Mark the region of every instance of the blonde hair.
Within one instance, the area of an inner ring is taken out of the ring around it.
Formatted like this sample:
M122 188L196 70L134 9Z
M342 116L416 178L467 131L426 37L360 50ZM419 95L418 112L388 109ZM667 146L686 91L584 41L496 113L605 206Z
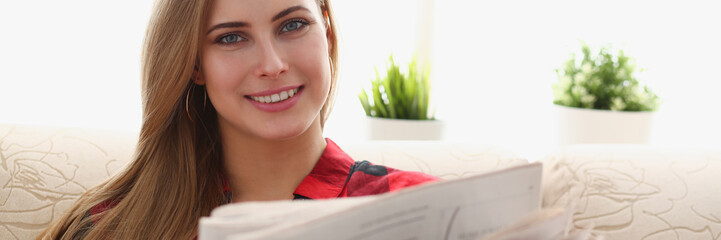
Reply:
M195 85L191 79L197 66L202 34L209 12L210 0L157 0L148 27L143 50L142 69L143 122L134 159L129 166L109 180L89 190L81 196L67 213L48 227L37 239L190 239L197 235L198 218L209 214L211 210L226 201L222 191L221 167L221 152L216 113L211 104L206 105L202 87ZM331 80L329 96L321 110L321 126L325 123L332 107L337 81L337 64L338 60L337 29L328 0L317 0L328 27L327 34L330 44ZM115 205L101 213L87 217L89 210L102 203Z

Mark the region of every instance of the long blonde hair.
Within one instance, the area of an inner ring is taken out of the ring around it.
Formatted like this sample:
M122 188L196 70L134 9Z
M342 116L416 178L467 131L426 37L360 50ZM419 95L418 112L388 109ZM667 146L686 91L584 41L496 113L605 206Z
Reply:
M222 187L221 147L215 111L211 104L206 103L204 88L193 83L192 78L198 67L202 34L209 12L210 0L157 0L148 26L143 50L142 71L143 122L134 159L128 167L107 181L91 189L78 199L69 211L45 230L37 239L190 239L197 235L198 218L209 214L212 209L225 202ZM316 0L326 20L330 45L331 81L329 96L320 112L322 126L329 115L337 85L338 48L337 30L329 0ZM87 217L89 210L102 203L110 203L115 206L106 211Z

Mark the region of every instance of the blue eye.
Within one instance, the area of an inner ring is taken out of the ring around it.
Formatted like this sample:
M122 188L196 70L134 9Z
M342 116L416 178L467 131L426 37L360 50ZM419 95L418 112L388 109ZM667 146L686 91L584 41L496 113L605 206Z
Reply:
M230 35L226 35L219 38L216 42L223 44L233 44L242 41L243 39L242 37L236 34L228 34Z
M297 30L306 25L307 25L307 23L300 20L294 20L285 24L281 30L283 32L289 32Z

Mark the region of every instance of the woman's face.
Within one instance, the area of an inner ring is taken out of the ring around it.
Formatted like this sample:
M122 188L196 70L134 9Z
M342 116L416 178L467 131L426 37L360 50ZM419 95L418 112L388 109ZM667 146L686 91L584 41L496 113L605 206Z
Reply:
M217 111L221 131L235 131L245 136L273 140L287 139L301 134L320 119L320 111L328 96L330 87L329 43L326 33L325 22L315 0L214 0L211 7L208 24L203 32L202 54L201 75L195 82L206 85L208 96Z

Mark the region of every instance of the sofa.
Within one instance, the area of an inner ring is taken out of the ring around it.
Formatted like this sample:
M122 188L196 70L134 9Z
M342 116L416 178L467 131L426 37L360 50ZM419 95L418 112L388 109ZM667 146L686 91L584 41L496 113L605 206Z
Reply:
M531 161L540 161L544 164L542 199L542 207L564 207L573 213L572 227L579 229L593 226L593 234L609 239L721 239L721 187L713 187L721 181L721 149L660 148L638 145L576 145L553 150L541 159L522 159L510 149L481 144L426 141L376 141L370 142L336 142L356 160L365 160L401 169L425 172L446 179L452 179L499 169ZM0 124L0 239L32 239L52 221L62 215L81 194L89 188L105 180L124 167L133 156L138 132Z

